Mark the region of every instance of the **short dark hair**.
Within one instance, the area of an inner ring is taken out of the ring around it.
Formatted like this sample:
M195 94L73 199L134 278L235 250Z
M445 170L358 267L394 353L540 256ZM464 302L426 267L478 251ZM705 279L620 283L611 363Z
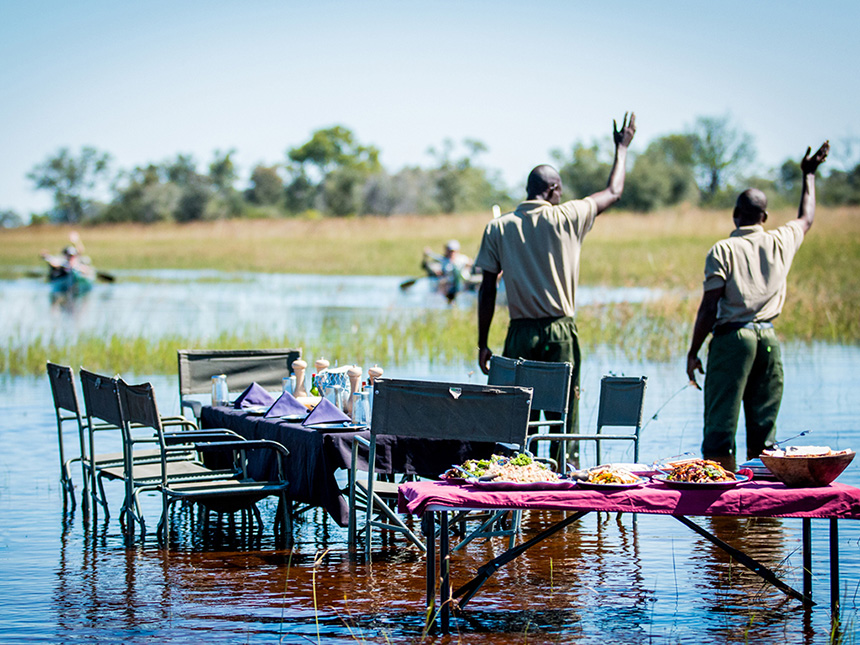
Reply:
M767 197L760 189L750 188L741 193L737 199L733 215L741 224L747 225L760 223L767 214Z
M531 198L543 194L555 185L560 185L561 179L557 170L548 164L542 164L534 168L529 174L526 187L528 197Z

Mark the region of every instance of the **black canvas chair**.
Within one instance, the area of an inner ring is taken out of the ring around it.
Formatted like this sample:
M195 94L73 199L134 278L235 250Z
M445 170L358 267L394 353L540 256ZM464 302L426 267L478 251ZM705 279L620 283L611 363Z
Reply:
M85 387L84 394L85 405L89 394L97 413L81 412L74 381L74 373L70 367L48 363L47 368L57 411L58 427L66 421L77 420L81 456L65 460L64 475L64 487L71 484L69 464L79 460L82 466L83 494L82 503L86 512L91 508L95 511L100 504L107 518L111 515L104 491L102 478L109 469L123 469L125 455L123 451L100 453L96 451L96 437L109 433L116 435L115 445L121 445L121 434L120 415L109 395L96 394L88 387L93 381L92 376L107 384L109 377L87 373L86 383L83 374L87 370L82 370L82 383ZM141 450L134 454L138 463L154 463L160 456L158 450ZM173 425L189 423L172 416L167 422ZM62 460L63 446L61 442L60 448Z
M550 429L555 428L560 432L565 432L569 410L569 399L573 373L573 365L565 362L546 362L521 359L515 359L494 355L490 359L490 369L488 377L488 385L514 385L533 388L532 412L529 424L529 434L535 434L542 428ZM560 451L561 457L557 465L560 471L564 471L564 451Z
M564 362L545 362L511 358L493 355L490 361L488 384L527 387L533 391L528 432L530 436L540 432L541 428L558 428L560 432L565 432L567 422L570 390L574 365ZM511 549L521 522L522 511L499 511L482 513L460 513L453 518L452 523L478 520L483 522L459 542L451 551L462 549L475 538L508 537ZM558 459L550 459L553 467L565 472L565 451L560 449Z
M621 377L605 376L601 379L597 426L595 433L587 433L567 434L553 433L542 435L534 435L529 438L529 446L538 441L558 441L563 442L576 441L595 442L596 465L601 465L601 443L605 441L616 441L633 443L633 461L639 463L639 445L647 377ZM627 428L628 432L605 433L604 428Z
M162 510L158 532L165 545L169 545L169 509L177 501L197 503L210 510L220 513L231 513L244 510L252 510L257 520L261 523L257 502L266 497L274 495L279 498L279 514L275 522L275 532L281 531L285 542L290 542L291 524L287 494L289 483L284 476L283 460L289 453L280 443L266 440L244 440L188 443L184 445L176 445L162 425L151 384L129 385L120 380L118 384L119 399L126 421L139 427L153 429L161 455L157 488L162 494ZM178 477L171 473L170 455L178 450L189 449L206 452L214 451L231 453L233 466L229 471L210 471L209 476ZM275 453L277 464L277 476L271 481L256 481L247 475L247 453L252 450L267 450Z
M364 533L365 553L370 556L373 529L389 530L402 534L421 550L425 550L424 541L407 526L391 506L397 495L397 483L378 478L376 470L377 450L380 437L394 437L399 441L406 439L445 439L461 441L485 442L483 448L501 443L512 449L524 448L532 394L528 388L406 380L380 379L374 385L370 441L355 436L352 465L349 476L350 510L348 537L351 550L356 547L358 533ZM412 454L433 449L421 440L404 449L398 442L401 464L398 472L408 475L417 474L408 466ZM369 453L366 479L358 475L357 445L365 443ZM364 524L360 530L357 525L357 513L364 509Z
M71 501L72 510L77 506L72 475L73 464L77 462L81 463L83 488L82 501L84 512L88 511L90 479L86 457L87 427L82 414L75 386L73 370L69 367L47 362L47 369L55 410L58 433L58 444L60 464L60 480L64 498L64 505ZM70 422L75 422L78 439L78 456L66 458L64 431ZM114 456L121 461L121 453Z
M128 532L132 532L135 521L145 533L145 521L140 509L138 494L143 490L156 488L161 470L160 465L163 455L151 430L127 419L124 415L119 397L119 379L81 369L80 376L86 412L86 425L88 430L87 455L86 464L90 479L90 489L94 507L98 502L104 509L107 518L111 516L104 488L104 479L124 482L125 493L119 520ZM169 477L178 479L211 478L218 475L203 464L195 451L186 445L192 441L207 441L239 438L235 433L225 430L198 431L192 421L175 417L164 417L159 420L162 425L170 427L169 440L177 446L168 456ZM121 453L96 454L96 431L113 430L121 447Z
M302 350L298 348L280 349L215 350L200 349L194 350L182 349L177 351L180 403L184 413L185 408L190 408L195 419L199 419L202 402L194 396L212 394L212 376L225 374L229 391L239 393L255 382L267 390L280 392L282 388L282 379L292 374L292 362L301 357Z

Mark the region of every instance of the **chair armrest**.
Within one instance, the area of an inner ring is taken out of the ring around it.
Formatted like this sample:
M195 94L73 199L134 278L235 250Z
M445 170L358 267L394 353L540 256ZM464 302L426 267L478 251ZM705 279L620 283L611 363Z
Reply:
M171 445L182 443L209 442L234 441L242 441L241 435L229 429L206 429L204 430L192 430L164 433L164 439L166 444Z
M229 450L243 453L240 467L244 476L247 477L246 464L244 454L247 449L268 449L276 452L279 479L283 482L287 481L285 475L283 465L283 458L289 456L289 451L281 444L277 442L269 440L243 440L241 441L227 441L196 443L195 448L201 451L213 450L222 451Z
M353 438L350 465L350 472L354 473L356 469L358 456L358 448L360 444L369 449L370 447L370 441L362 437L355 435Z
M193 399L181 400L181 409L190 408L195 419L199 419L202 411L202 402Z
M191 430L195 430L199 429L197 423L183 416L161 416L161 422L163 427L172 427L179 426Z
M275 441L261 439L259 440L225 441L205 442L195 442L194 444L197 449L204 450L228 450L269 449L277 452L284 456L288 456L289 452L285 446Z

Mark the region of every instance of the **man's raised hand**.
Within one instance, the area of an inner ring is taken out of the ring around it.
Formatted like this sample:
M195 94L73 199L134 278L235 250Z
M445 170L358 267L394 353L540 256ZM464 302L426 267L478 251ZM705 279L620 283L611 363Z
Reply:
M617 122L613 119L613 137L616 146L622 145L626 147L630 144L634 136L636 130L635 123L635 113L631 112L629 122L628 124L628 114L625 113L620 131L617 126Z
M800 164L802 172L805 174L814 174L821 163L823 163L827 156L830 148L829 141L825 141L814 155L810 156L811 151L811 147L808 148Z

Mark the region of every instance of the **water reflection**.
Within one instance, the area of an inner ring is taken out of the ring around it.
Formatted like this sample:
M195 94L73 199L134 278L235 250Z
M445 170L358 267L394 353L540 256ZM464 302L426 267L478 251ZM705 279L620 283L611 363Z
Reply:
M691 560L698 564L692 585L700 594L700 601L707 617L712 617L715 629L724 630L726 638L737 638L741 632L764 635L772 633L784 620L783 613L787 607L796 607L801 605L766 582L711 542L697 535L692 544ZM797 588L797 579L792 580L786 560L786 531L780 518L750 518L712 517L696 522L714 536L757 561ZM732 620L727 621L726 616L748 615L749 623L743 626Z

